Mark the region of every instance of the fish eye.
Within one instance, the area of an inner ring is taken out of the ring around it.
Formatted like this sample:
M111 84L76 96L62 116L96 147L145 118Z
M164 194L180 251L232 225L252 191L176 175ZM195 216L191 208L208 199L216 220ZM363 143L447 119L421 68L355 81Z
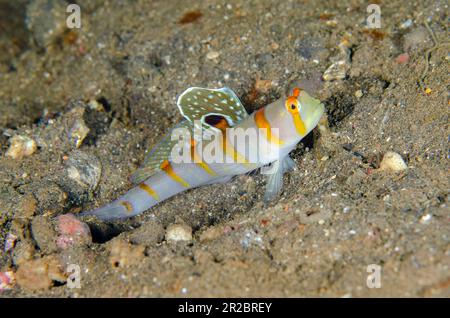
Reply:
M295 97L291 96L285 102L285 106L288 111L292 113L294 113L298 112L299 108L299 103Z

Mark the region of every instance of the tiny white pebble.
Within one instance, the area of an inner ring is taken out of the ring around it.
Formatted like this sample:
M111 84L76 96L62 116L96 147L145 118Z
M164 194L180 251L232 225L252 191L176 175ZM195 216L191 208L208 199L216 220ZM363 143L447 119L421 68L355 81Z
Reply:
M7 151L5 155L10 158L19 160L23 158L23 157L27 157L33 154L37 149L36 142L32 139L26 136L21 135L17 135L10 138L9 143L10 141L10 146Z
M400 154L396 153L397 152L388 151L384 156L380 164L380 170L384 170L399 171L405 170L408 168L406 164Z
M215 51L212 51L208 52L206 56L207 58L208 59L212 60L218 58L220 54L219 52Z
M172 224L167 227L166 234L166 240L169 241L191 241L192 239L192 229L188 225L180 224Z
M428 214L423 215L420 219L420 223L425 224L427 223L431 220L432 216L432 215L428 213Z

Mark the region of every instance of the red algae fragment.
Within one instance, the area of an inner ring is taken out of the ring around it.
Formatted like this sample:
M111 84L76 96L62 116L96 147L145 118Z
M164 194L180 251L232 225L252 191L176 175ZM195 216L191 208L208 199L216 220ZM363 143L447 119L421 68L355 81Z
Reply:
M187 24L196 22L204 15L199 11L189 11L184 14L178 22L180 24Z
M375 41L379 41L383 40L386 34L385 32L380 31L372 29L367 29L363 30L363 33L368 36L373 40Z
M404 54L400 54L396 59L396 62L399 64L404 64L408 62L409 60L409 54L407 53L402 53Z

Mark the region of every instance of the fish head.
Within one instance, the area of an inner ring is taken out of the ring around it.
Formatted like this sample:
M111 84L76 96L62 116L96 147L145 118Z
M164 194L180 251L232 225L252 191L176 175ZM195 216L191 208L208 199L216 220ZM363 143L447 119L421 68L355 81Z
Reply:
M287 117L291 119L296 132L302 139L305 136L316 127L325 110L324 104L317 99L310 96L306 91L299 88L294 88L291 96L289 96L285 99L283 104L285 111L289 113Z

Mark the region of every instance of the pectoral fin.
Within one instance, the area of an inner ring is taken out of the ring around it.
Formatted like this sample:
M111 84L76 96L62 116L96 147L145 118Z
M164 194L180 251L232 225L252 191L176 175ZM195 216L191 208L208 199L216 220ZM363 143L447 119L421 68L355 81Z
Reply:
M281 191L283 184L283 176L285 172L292 170L295 166L295 162L288 156L283 158L272 163L270 167L266 173L268 177L266 185L266 190L264 198L264 202L267 203L276 197Z

